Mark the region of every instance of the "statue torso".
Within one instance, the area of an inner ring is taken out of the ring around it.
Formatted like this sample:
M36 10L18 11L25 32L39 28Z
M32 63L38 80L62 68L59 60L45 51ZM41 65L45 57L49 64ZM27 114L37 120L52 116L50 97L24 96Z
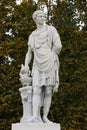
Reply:
M51 70L53 66L53 54L50 46L49 45L48 41L49 35L48 28L46 24L43 29L40 31L36 30L33 32L34 44L34 64L37 68L39 70L43 72L46 72L51 71Z

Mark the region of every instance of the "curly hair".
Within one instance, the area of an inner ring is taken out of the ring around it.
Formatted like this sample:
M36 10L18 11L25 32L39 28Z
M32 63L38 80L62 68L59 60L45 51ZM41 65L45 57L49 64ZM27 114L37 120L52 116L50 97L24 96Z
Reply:
M41 10L37 10L33 13L32 17L35 22L37 16L39 15L37 14L43 13L43 14L45 13Z

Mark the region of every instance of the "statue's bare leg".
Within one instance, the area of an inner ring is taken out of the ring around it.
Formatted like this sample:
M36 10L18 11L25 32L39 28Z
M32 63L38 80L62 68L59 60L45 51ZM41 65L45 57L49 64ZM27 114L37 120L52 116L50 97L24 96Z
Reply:
M34 88L33 89L33 102L32 100L33 104L33 118L32 116L29 120L29 122L42 122L40 116L40 110L41 96L41 88L40 87L36 87Z
M51 104L52 96L52 86L47 86L45 90L45 96L44 100L43 113L43 121L46 123L53 123L47 118Z

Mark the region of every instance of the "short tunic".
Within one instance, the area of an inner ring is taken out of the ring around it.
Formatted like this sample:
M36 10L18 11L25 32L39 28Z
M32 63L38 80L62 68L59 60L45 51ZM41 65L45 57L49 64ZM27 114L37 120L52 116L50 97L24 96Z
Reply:
M33 87L50 86L55 86L56 82L59 86L59 73L58 75L59 67L59 62L57 54L58 53L53 51L53 47L56 47L56 49L58 52L60 48L61 50L62 45L61 44L60 38L55 28L51 26L45 25L44 26L43 30L42 30L39 32L36 30L32 32L29 38L28 45L34 53L34 58L32 72L33 79L32 83Z

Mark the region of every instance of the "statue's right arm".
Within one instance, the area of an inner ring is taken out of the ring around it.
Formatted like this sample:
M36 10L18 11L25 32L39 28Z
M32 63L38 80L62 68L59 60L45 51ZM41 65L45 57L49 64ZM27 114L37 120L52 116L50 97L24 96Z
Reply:
M30 46L28 46L28 50L26 54L25 61L25 67L28 67L29 63L30 64L32 56L32 52Z

